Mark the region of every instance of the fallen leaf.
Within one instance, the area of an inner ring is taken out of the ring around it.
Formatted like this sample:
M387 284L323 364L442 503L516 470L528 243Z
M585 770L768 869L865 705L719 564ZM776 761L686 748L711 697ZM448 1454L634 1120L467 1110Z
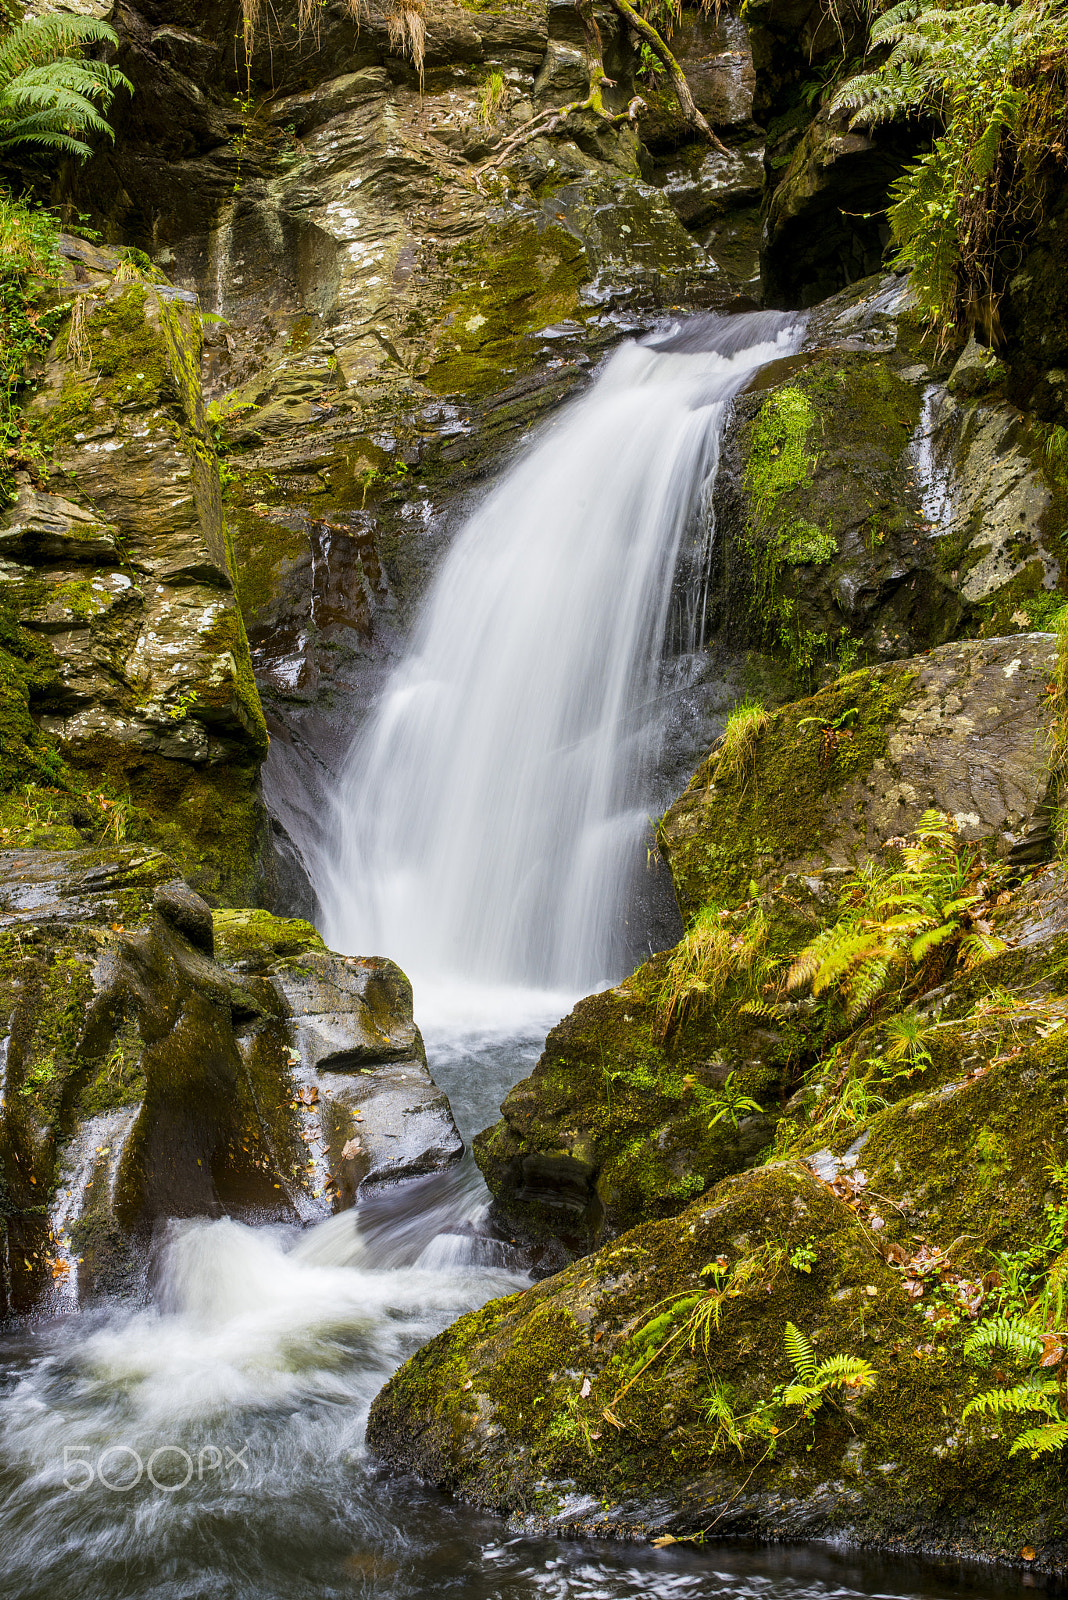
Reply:
M1032 1546L1027 1545L1023 1547L1020 1553L1021 1559L1028 1562L1033 1562L1036 1558L1036 1553Z
M666 1547L678 1542L674 1536L668 1535L663 1535L656 1538L651 1541L652 1546L656 1548L661 1548Z
M362 1151L362 1145L359 1137L355 1137L347 1141L342 1151L342 1159L345 1160L355 1159Z
M591 1385L589 1377L585 1377L580 1390L580 1398L584 1399L588 1397L591 1391Z

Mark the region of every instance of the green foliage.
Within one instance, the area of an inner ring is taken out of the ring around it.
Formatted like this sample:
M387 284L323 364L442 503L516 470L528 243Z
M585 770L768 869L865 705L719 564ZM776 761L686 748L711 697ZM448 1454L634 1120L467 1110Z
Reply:
M39 205L0 189L0 504L9 502L12 492L12 464L21 455L18 403L31 364L46 352L66 306L43 307L43 289L59 272L57 225L51 213Z
M848 883L840 899L839 918L797 954L786 977L787 992L810 989L814 996L837 997L850 1024L875 1009L893 984L916 995L937 982L953 958L971 966L1005 949L982 914L996 875L976 850L959 842L955 823L943 813L928 810L913 833L911 845L904 839L890 841L898 851L899 867L883 867L869 861ZM903 1054L914 1049L904 1037Z
M507 92L503 75L498 69L487 75L479 87L477 103L477 118L480 124L488 125L502 106Z
M756 744L772 718L760 701L748 698L737 704L728 715L718 750L717 777L739 777L743 787L752 770Z
M715 1111L708 1124L710 1129L728 1119L737 1130L741 1114L761 1114L763 1109L757 1101L743 1092L737 1082L737 1072L731 1071L723 1084L715 1093Z
M1019 244L1041 223L1049 194L1063 181L1068 94L1068 13L1052 0L1024 0L1017 6L982 1L951 8L905 0L881 16L871 30L871 47L888 52L879 68L851 78L836 94L832 108L853 110L852 125L869 125L913 113L933 117L941 130L929 151L892 187L889 220L898 248L897 265L912 268L912 286L930 320L940 328L980 323L992 338L998 334L997 302Z
M665 1042L684 1017L705 1011L718 1000L731 980L739 980L747 994L754 994L772 969L765 950L767 934L766 920L758 907L742 914L743 920L710 904L697 913L682 939L672 952L661 984L658 1012L659 1038Z
M82 52L87 46L118 43L118 36L108 24L89 18L56 13L41 17L30 17L10 30L0 42L0 150L31 143L85 159L93 152L81 135L101 134L113 140L114 132L97 107L106 114L119 88L132 92L132 85L122 72L107 63L83 58Z

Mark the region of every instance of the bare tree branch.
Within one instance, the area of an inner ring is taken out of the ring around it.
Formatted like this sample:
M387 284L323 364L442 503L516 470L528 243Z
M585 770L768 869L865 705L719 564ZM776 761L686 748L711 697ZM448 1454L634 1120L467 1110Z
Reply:
M658 57L668 72L681 109L688 123L715 147L726 153L726 148L713 131L695 103L684 73L658 31L642 17L629 0L608 0L611 5Z

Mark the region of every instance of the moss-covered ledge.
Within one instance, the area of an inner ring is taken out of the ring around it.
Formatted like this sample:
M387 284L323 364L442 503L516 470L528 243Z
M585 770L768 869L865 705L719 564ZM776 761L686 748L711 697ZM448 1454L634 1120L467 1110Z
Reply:
M0 605L0 699L5 751L0 826L4 844L71 848L102 841L142 840L167 849L193 884L217 900L252 901L268 892L270 848L258 777L269 741L234 585L234 562L223 518L219 466L205 420L200 373L204 330L195 296L176 290L142 258L92 248L90 272L76 272L87 247L61 240L65 281L54 286L71 304L26 408L12 503L0 519L0 552L5 564Z

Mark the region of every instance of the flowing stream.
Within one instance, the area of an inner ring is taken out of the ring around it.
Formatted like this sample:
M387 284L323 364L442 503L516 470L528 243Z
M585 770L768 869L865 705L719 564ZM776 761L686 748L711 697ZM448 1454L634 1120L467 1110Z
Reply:
M455 1595L465 1600L627 1600L631 1596L806 1600L1006 1593L1005 1582L830 1552L592 1546L520 1534L418 1487L388 1480L362 1447L368 1405L397 1363L463 1312L527 1282L514 1251L483 1228L487 1194L469 1157L449 1174L397 1188L313 1228L250 1228L229 1220L173 1223L160 1238L149 1305L109 1305L10 1333L0 1345L0 1595L26 1600L327 1600L333 1597ZM619 922L641 859L651 776L665 723L659 676L680 544L713 537L706 507L729 401L760 365L797 347L797 323L773 313L729 319L702 317L615 352L590 390L548 425L461 529L429 594L410 649L355 742L323 841L303 841L335 948L392 955L410 972L433 1071L466 1138L494 1119L502 1093L534 1065L546 1032L581 992L620 975ZM683 608L698 633L704 600L698 589Z

